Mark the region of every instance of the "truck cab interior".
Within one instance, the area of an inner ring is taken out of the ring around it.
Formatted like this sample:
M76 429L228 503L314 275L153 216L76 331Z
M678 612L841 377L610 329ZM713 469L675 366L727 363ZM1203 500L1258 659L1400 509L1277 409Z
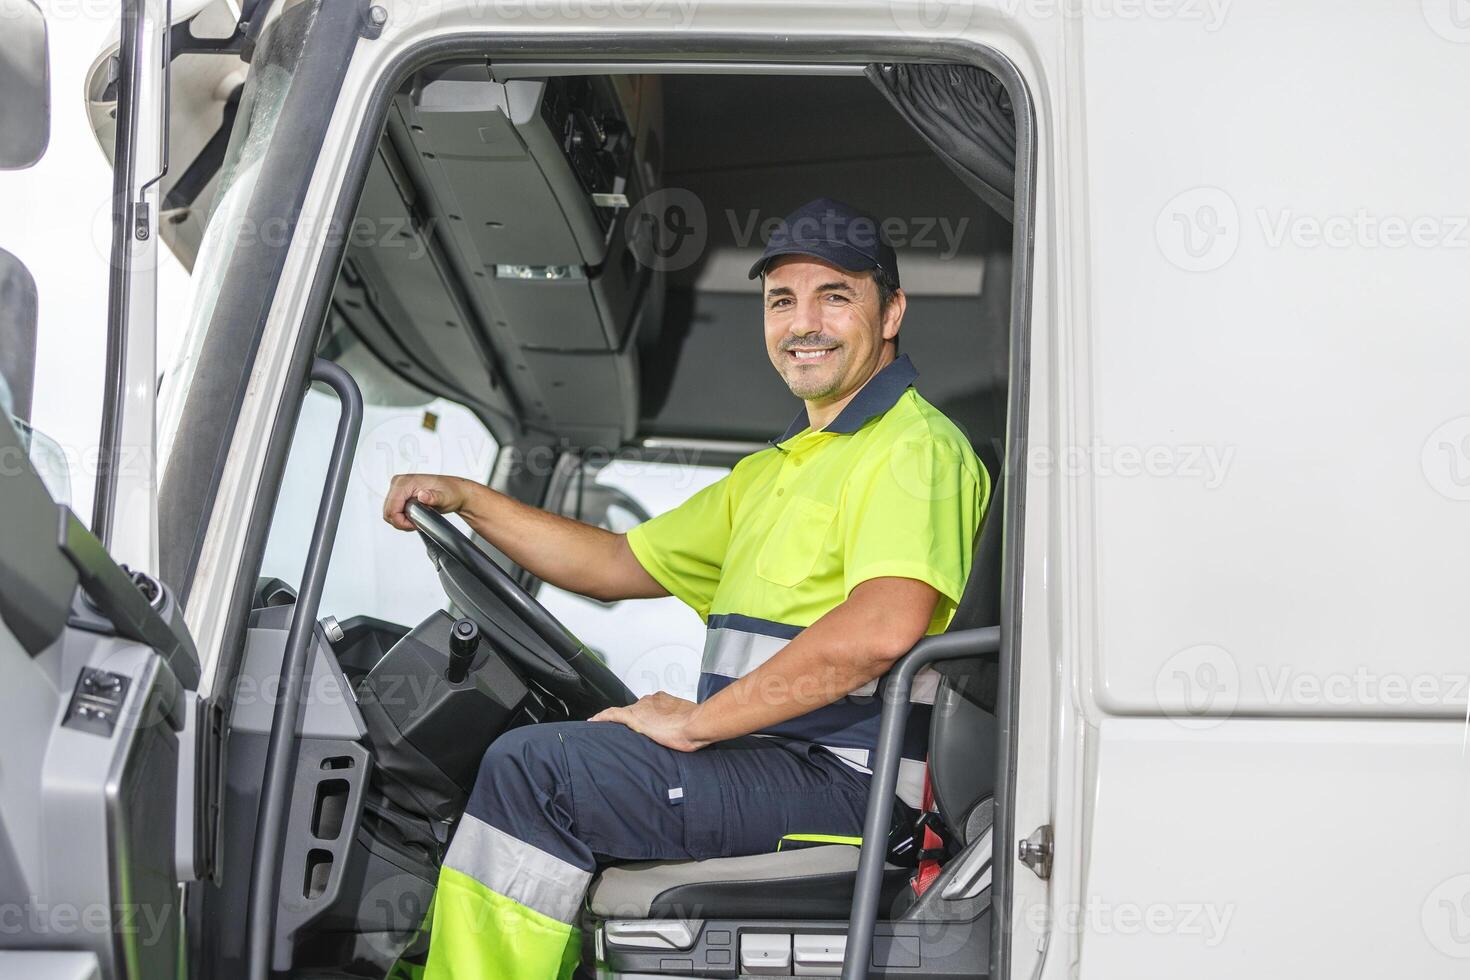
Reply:
M1002 508L1012 349L1013 221L979 198L862 72L578 73L473 58L415 70L394 94L362 185L272 521L243 641L220 669L230 680L211 871L188 899L202 926L189 935L202 976L246 976L251 870L278 702L262 693L281 674L323 478L340 483L347 507L329 554L331 580L374 575L383 588L320 619L311 631L291 782L280 809L282 858L269 959L276 976L377 976L422 954L437 869L486 747L511 726L587 716L646 691L612 649L626 606L572 619L565 600L465 535L460 526L420 508L417 537L353 519L386 489L369 463L386 442L389 468L449 466L520 499L620 529L671 502L639 500L602 475L616 462L720 472L782 431L800 408L765 356L758 285L745 277L769 223L813 197L835 197L887 218L909 302L901 345L919 370L918 389L968 434L995 487L955 631L1000 623ZM584 910L586 976L838 975L860 849L836 844L750 857L607 867L595 880ZM869 976L989 976L991 797L998 767L995 654L945 664L931 735L930 771L943 866L937 883L916 895L912 865L897 857L884 865ZM437 603L409 615L391 601L415 583L436 591ZM449 424L471 432L490 452L451 453ZM433 453L393 454L404 433L435 439ZM413 557L391 560L362 542L392 539L395 557L412 537ZM247 134L257 92L245 87L235 127ZM370 414L365 428L342 424L356 402ZM378 410L394 412L392 425L371 423Z

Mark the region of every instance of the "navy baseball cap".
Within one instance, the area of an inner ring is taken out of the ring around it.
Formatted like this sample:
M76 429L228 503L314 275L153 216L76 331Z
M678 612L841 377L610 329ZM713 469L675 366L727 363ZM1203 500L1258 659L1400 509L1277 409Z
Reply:
M804 205L784 218L772 233L761 257L751 268L748 277L754 279L761 275L770 260L781 255L801 254L819 258L851 272L880 268L896 288L900 283L895 251L882 237L878 220L838 201L821 197Z

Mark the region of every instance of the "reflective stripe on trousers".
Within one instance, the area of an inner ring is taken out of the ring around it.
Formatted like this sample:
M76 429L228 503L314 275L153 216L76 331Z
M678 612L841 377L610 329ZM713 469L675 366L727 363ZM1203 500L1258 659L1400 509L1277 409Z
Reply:
M595 868L612 861L695 859L772 852L787 834L861 835L868 779L819 746L775 738L745 737L686 754L669 750L617 723L568 722L524 727L504 734L486 753L471 797L441 870L425 977L429 980L500 978L527 980L569 976L578 961L581 942L576 917Z

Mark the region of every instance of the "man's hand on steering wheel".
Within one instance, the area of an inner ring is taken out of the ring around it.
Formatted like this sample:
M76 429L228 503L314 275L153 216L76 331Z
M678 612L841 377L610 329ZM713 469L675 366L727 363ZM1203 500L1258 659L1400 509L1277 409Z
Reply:
M635 700L624 684L524 587L443 515L456 512L469 520L467 506L478 488L494 500L495 493L461 478L410 473L394 477L384 503L384 520L395 528L420 532L452 605L477 621L497 649L546 689L575 710L593 713L604 708L630 704Z
M461 478L429 474L402 474L394 476L384 500L383 515L385 521L399 530L412 531L417 530L405 512L408 501L414 499L442 514L457 513L465 506L472 483Z

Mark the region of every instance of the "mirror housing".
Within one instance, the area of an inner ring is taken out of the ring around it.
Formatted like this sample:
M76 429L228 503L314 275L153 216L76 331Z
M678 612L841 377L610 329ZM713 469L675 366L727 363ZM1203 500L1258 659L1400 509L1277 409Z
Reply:
M9 0L3 19L5 28L0 33L0 92L6 93L0 103L0 169L23 169L35 164L43 154L49 142L50 127L47 30L44 15L33 0Z
M24 421L31 417L38 325L38 303L36 283L24 263L8 251L0 248L0 376L8 393L8 403L2 407L11 415ZM0 146L4 145L4 139L0 136Z

